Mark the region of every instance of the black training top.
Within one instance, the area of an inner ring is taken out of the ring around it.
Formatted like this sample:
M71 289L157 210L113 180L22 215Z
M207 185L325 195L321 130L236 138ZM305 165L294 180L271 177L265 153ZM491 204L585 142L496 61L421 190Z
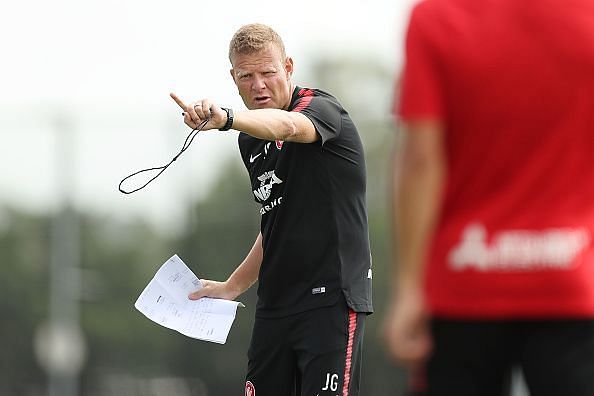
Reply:
M300 112L310 119L321 139L309 144L258 139L241 132L238 139L241 156L249 174L255 201L261 204L261 228L264 255L259 275L257 317L281 317L316 308L335 304L343 293L349 306L356 312L372 312L371 287L371 259L369 243L366 206L366 171L362 144L356 128L347 113L334 97L320 90L295 87L288 111Z

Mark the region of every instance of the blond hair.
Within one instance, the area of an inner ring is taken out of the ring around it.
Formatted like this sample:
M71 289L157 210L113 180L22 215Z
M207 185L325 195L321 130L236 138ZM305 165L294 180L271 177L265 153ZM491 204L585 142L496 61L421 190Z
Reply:
M270 44L272 44L280 50L282 60L286 58L285 49L282 39L273 29L266 25L257 23L242 26L234 35L231 40L229 46L229 59L232 64L233 62L232 57L237 54L254 54L264 49Z

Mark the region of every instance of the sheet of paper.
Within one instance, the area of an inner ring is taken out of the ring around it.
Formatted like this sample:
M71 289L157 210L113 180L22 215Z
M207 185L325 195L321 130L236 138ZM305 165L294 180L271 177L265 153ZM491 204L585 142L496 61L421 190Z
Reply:
M188 294L201 288L200 280L196 276L176 254L162 265L153 278L145 288L135 303L135 307L149 319L163 326L177 331L187 336L198 339L224 344L235 318L237 306L244 306L239 302L219 299L205 298L194 301L188 299Z

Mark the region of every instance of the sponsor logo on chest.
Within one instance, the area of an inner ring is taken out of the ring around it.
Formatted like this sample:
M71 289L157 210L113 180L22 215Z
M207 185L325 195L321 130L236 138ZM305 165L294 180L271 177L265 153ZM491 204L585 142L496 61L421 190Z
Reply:
M260 186L252 191L257 200L263 202L269 199L274 185L283 183L283 181L276 175L274 170L268 171L257 177L260 182Z

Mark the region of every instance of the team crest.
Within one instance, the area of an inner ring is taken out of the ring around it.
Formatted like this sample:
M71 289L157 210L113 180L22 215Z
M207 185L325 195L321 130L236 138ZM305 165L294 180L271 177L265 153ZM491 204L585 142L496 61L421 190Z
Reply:
M281 150L284 143L284 141L278 140L276 140L275 143L277 149L280 150Z
M251 381L246 381L245 388L245 396L256 396L255 387Z

